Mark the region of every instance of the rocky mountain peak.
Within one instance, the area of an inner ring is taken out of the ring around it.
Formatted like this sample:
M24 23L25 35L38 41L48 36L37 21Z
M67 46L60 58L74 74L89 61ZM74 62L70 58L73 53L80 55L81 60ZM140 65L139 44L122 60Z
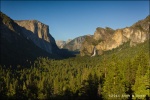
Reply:
M143 20L141 20L132 25L131 27L136 28L138 28L142 30L142 29L145 30L149 30L150 20L150 15L149 15Z
M3 65L10 65L14 67L18 65L19 64L27 65L32 61L36 59L41 56L42 57L50 57L54 56L50 54L44 50L35 45L32 40L27 37L26 33L29 34L34 34L31 31L27 30L24 28L20 26L16 23L15 23L13 19L12 19L6 15L4 13L0 12L1 16L0 17L0 25L1 23L0 31L1 29L0 33L1 45L0 44L1 52L0 50L1 54L0 63Z
M52 52L56 50L53 50L53 48L57 49L58 49L58 48L53 37L50 35L49 30L49 26L44 24L39 21L35 20L16 20L15 22L20 26L30 31L27 32L25 29L25 31L23 30L24 35L28 37L30 39L39 47L45 50L50 53L54 53Z
M56 43L59 48L63 48L63 47L66 43L66 41L61 40L57 40Z
M80 36L76 38L75 39L66 41L66 42L63 46L64 49L68 49L70 51L78 51L79 53L82 43L84 40L86 36Z
M1 42L2 42L0 46L1 50L1 58L0 62L1 64L10 65L23 64L28 62L25 61L32 61L38 58L39 57L46 57L54 59L60 59L75 56L66 50L60 49L56 46L55 40L50 34L48 25L46 25L36 20L23 20L15 21L6 15L1 12L0 11L1 16L0 17L0 22L1 26L0 28Z
M49 26L44 24L39 21L35 20L16 20L15 22L19 25L27 29L28 30L29 30L38 36L38 38L42 39L48 42L50 42L49 33Z
M149 30L150 20L150 16L147 16L146 18L137 22L130 27L128 27L120 29L113 30L113 29L107 27L105 28L98 27L94 33L94 35L93 37L89 37L82 43L82 47L80 51L81 56L87 55L91 55L94 47L96 47L97 53L99 55L101 55L103 51L106 51L111 50L120 46L129 41L130 42L130 46L135 46L137 44L142 43L148 39L149 39Z
M108 27L105 28L97 27L95 32L94 33L93 39L94 38L96 40L103 40L111 36L114 32L114 30Z

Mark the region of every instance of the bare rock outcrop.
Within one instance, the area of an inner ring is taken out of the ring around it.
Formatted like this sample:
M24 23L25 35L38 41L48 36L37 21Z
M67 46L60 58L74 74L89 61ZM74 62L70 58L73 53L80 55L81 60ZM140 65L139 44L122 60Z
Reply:
M23 30L24 35L29 39L34 42L37 46L45 50L49 53L51 54L55 52L56 48L57 50L58 48L56 44L54 39L49 32L49 26L42 23L36 20L18 20L20 21L15 21L19 26L23 27L29 31Z
M128 27L121 29L114 30L110 28L99 28L101 27L96 28L96 30L93 37L90 37L90 39L87 38L89 38L88 36L82 44L82 47L80 51L80 55L82 56L87 55L91 55L92 51L95 45L97 52L98 56L99 55L103 54L103 51L106 51L111 50L120 46L127 42L130 42L130 46L135 46L137 44L142 43L149 39L149 34L150 16L148 16L143 20L141 20L134 24L130 27Z

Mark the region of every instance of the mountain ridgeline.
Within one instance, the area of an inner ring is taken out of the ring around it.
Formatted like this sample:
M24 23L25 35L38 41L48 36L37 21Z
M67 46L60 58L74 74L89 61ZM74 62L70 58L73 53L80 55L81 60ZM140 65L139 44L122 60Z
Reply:
M38 21L34 20L27 20L15 21L10 18L1 12L0 21L1 25L0 29L1 41L0 47L1 51L0 68L0 96L2 100L7 100L11 99L18 100L134 100L150 100L150 91L149 93L150 85L149 74L150 70L149 57L149 37L150 33L149 30L150 16L134 24L130 27L114 30L108 27L104 28L97 27L95 32L93 36L91 35L76 38L68 42L57 42L57 44L62 43L63 48L60 47L58 48L53 37L49 34L49 30L48 26ZM80 51L81 56L71 57L73 52L69 51ZM92 54L93 50L95 52Z
M102 55L104 51L108 51L116 48L122 45L127 42L130 42L130 46L135 46L137 44L142 43L149 39L149 30L150 20L150 16L148 16L143 20L141 20L134 24L130 27L128 27L121 29L114 30L108 27L104 28L98 27L95 32L93 36L87 36L82 44L80 51L80 55L83 56L87 55L91 55L93 51L93 48L96 47L97 53L97 55Z
M114 49L117 48L125 43L129 42L131 47L134 46L136 46L136 44L142 43L149 39L149 30L150 16L147 16L145 19L141 20L129 27L124 28L115 30L108 27L105 28L97 27L95 33L94 31L94 35L90 35L80 36L68 42L64 41L56 41L58 46L61 48L68 49L70 51L76 52L80 52L80 55L83 56L87 55L90 56L94 53L93 52L94 46L96 49L96 55L100 55L104 54L105 51L109 51Z
M82 47L82 42L84 41L86 36L82 36L78 37L65 44L64 44L63 48L66 49L70 50L71 51L80 51L81 45Z
M141 20L129 27L114 30L108 27L104 28L98 27L94 33L94 35L87 35L78 37L72 40L64 41L57 41L53 38L49 32L49 26L44 24L39 21L35 20L13 20L6 15L1 12L0 20L1 26L1 33L0 31L1 37L1 64L4 65L10 65L23 64L23 65L28 62L33 61L38 57L46 57L54 59L61 59L71 57L75 54L80 52L80 55L83 56L87 55L91 56L95 47L96 51L96 55L102 55L105 51L109 51L113 49L117 48L126 43L129 42L129 43L131 47L144 42L149 39L149 32L150 16L147 16L145 19Z
M42 49L46 51L51 54L54 54L56 58L62 58L60 59L64 58L71 57L74 55L72 53L65 49L59 49L57 45L56 44L55 40L51 35L49 32L49 26L42 23L36 20L21 20L17 21L17 20L15 21L19 26L24 27L26 30L25 30L23 30L23 34L29 39L33 41L33 43ZM30 30L32 32L28 32L26 31L27 30Z
M10 18L6 15L1 12L0 21L1 25L0 29L1 39L1 46L0 44L1 52L1 64L4 65L17 65L22 64L20 65L25 65L28 63L32 63L29 61L33 61L39 57L46 57L54 59L61 59L73 56L71 53L66 50L58 48L55 42L55 40L49 33L49 27L46 25L38 21L34 20L29 20L15 21Z
M49 27L46 25L36 20L22 20L16 21L18 20L14 21L20 26L25 28L27 30L22 30L22 32L24 35L26 37L34 42L34 44L35 44L39 47L43 49L49 53L51 53L49 54L55 53L55 49L57 52L58 48L53 37L50 35L49 31ZM27 31L28 30L30 31Z
M71 41L73 40L69 39L67 41L59 40L56 41L57 46L58 46L61 50L64 46L65 45Z

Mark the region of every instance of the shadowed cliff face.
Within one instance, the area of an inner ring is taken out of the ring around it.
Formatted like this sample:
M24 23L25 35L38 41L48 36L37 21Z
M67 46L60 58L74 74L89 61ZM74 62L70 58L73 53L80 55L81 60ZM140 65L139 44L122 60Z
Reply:
M29 38L25 36L24 32L30 33L34 34L30 31L25 29L26 28L21 27L17 24L10 18L1 12L0 11L1 16L0 17L0 25L1 23L0 31L1 29L0 33L1 37L0 36L1 43L0 48L1 52L1 57L0 61L1 65L9 65L13 66L20 65L26 65L31 64L30 61L34 61L37 57L45 57L56 58L56 55L52 55L47 52L44 50L35 45Z
M58 48L53 37L49 34L49 29L47 25L45 25L38 21L32 20L34 21L15 21L10 18L6 15L1 12L0 11L1 16L0 17L0 25L1 23L0 31L1 38L0 36L1 43L0 48L1 57L0 61L1 65L14 65L12 66L20 65L24 65L31 64L30 61L33 61L39 57L46 57L54 59L62 59L74 56L71 52L66 51L68 50L60 49Z
M93 37L87 37L83 43L82 42L82 47L80 51L80 55L82 56L87 55L91 55L93 49L95 45L97 52L98 56L99 55L103 54L103 51L106 51L111 50L120 46L129 41L130 42L130 46L135 46L137 44L142 43L149 39L149 29L150 19L150 15L143 20L141 20L134 24L130 27L128 27L121 29L114 30L110 28L106 27L107 28L102 28L98 27L95 32Z
M19 26L23 27L22 30L22 32L24 35L26 37L32 41L33 41L33 43L42 49L46 51L51 54L55 54L58 57L62 58L66 58L74 56L72 53L64 49L59 49L56 44L55 40L51 35L49 32L49 28L48 25L46 25L38 21L34 20L22 20L20 21L15 21Z
M34 20L24 20L22 21L15 21L17 24L25 28L26 29L32 31L30 32L25 31L27 30L23 30L23 34L30 39L39 47L43 49L52 54L53 53L54 53L56 49L57 52L58 47L57 47L54 39L49 33L49 27L46 25L38 21Z

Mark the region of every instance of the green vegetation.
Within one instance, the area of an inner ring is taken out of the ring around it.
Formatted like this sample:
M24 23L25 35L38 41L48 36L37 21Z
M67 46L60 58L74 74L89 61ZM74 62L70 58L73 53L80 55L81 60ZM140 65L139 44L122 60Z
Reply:
M90 57L87 56L83 57L79 57L79 56L72 58L61 60L54 60L46 58L38 58L30 68L26 68L18 65L16 69L9 68L5 66L0 66L0 95L2 99L39 99L62 100L101 100L99 99L108 100L113 100L118 99L116 100L139 99L149 99L150 95L148 86L150 81L149 74L150 65L149 64L149 41L144 42L146 43L140 44L134 47L128 47L128 43L119 47L119 48L106 52L102 56Z
M108 27L105 28L105 29L107 33L108 33L112 34L116 31Z
M88 36L85 37L85 42L87 42L92 45L95 46L99 43L103 41L104 40L99 39L101 40L96 40L92 38L94 37Z

